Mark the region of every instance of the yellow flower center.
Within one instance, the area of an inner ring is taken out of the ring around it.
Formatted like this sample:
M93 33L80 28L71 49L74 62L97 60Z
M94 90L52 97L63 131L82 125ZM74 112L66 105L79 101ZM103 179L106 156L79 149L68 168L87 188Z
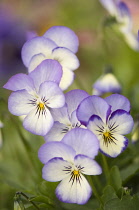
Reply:
M44 103L39 102L39 104L38 105L40 109L44 109L45 106Z
M103 136L106 138L110 137L110 133L109 132L105 132L104 134L103 132Z
M73 172L74 176L78 176L79 175L79 171L75 170Z

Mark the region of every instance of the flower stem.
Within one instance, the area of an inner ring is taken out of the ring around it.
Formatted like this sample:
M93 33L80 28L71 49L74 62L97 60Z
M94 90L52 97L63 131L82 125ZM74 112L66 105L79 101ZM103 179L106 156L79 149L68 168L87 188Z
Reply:
M106 181L108 182L109 176L109 169L108 164L106 158L106 156L102 154L101 153L103 165L105 177L106 177Z

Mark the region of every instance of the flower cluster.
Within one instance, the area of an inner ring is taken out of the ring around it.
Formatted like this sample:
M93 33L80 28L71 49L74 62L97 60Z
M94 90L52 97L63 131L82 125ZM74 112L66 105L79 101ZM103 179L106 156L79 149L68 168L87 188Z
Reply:
M44 165L42 172L43 179L53 182L61 181L56 190L56 194L60 201L70 203L85 204L91 196L92 190L88 182L83 174L88 175L98 175L102 173L102 170L98 163L94 160L99 151L110 157L116 157L127 147L128 141L124 135L131 132L133 125L133 120L130 114L130 103L127 98L119 94L113 94L104 99L98 96L90 95L83 90L72 90L64 94L62 90L67 89L74 79L74 75L73 70L79 67L79 62L75 54L78 49L78 38L72 30L66 27L60 26L51 27L42 37L36 37L31 39L25 43L22 49L22 58L25 65L28 69L28 74L18 74L10 78L8 82L3 87L13 91L9 97L8 104L9 111L13 114L19 116L24 115L23 125L25 129L37 135L43 136L46 142L39 150L38 155L40 160Z

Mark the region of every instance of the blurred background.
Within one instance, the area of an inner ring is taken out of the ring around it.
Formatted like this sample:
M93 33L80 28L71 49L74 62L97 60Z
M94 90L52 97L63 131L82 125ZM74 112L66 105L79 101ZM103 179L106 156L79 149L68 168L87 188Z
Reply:
M8 210L13 209L13 200L16 190L27 188L33 189L35 188L34 184L35 180L41 180L41 167L42 167L37 158L37 152L39 147L43 142L42 138L30 134L22 128L21 123L16 117L10 115L7 109L7 102L10 92L2 88L6 81L14 74L23 72L26 73L26 69L21 60L21 49L26 40L30 39L37 34L42 35L49 27L56 25L63 25L69 27L78 35L80 44L77 55L80 61L80 68L75 72L76 78L74 82L68 90L79 88L87 91L92 95L92 85L103 72L106 67L110 65L113 70L115 75L122 86L122 93L130 99L131 103L133 117L139 112L139 53L129 48L122 36L114 32L111 28L107 27L104 28L104 20L109 15L98 0L88 0L84 1L76 0L6 0L0 0L0 119L3 123L1 144L0 151L0 210ZM130 9L133 21L133 31L137 37L139 26L139 0L124 0ZM30 152L31 156L30 158L26 153L27 148ZM35 165L32 166L32 160L35 160ZM35 174L35 170L37 170L37 175ZM30 167L34 168L32 171Z

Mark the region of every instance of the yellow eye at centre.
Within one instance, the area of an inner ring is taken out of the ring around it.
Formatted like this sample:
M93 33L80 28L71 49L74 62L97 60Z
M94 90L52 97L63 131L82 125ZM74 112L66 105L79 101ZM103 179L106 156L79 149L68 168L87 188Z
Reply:
M44 105L45 107L44 103L39 102L39 104L38 105L40 109L44 109Z
M73 173L75 176L79 175L79 171L75 170L74 169Z
M110 134L109 132L105 132L104 134L103 132L103 136L107 138L108 136L109 138Z

